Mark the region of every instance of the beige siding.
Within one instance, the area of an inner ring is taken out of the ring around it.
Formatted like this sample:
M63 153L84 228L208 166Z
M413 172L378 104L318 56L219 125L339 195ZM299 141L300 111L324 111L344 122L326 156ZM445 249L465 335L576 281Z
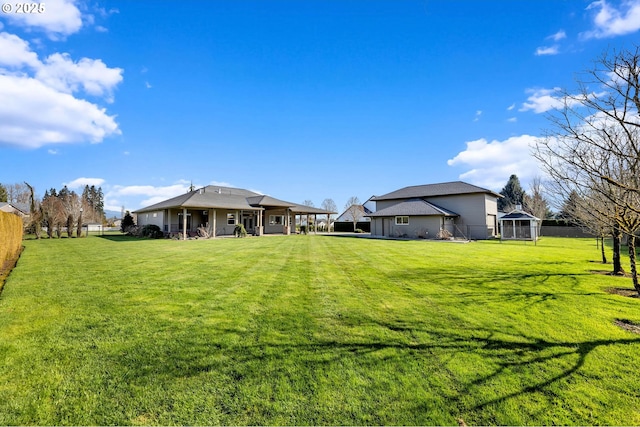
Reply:
M435 205L453 212L459 215L455 220L454 224L457 229L454 234L462 234L471 239L484 239L488 237L495 237L497 233L496 223L497 213L497 202L495 198L485 193L476 193L472 194L452 195L425 198L427 201ZM375 218L372 224L372 235L394 236L389 233L399 233L393 217L389 224L383 223L381 218ZM425 218L433 217L410 217L410 224L416 224L412 229L423 228L429 229L429 237L434 239L441 226L441 218L437 217L439 221L437 225L432 221L425 221ZM377 210L381 210L401 202L403 200L386 200L377 202ZM414 235L416 230L412 230Z
M141 227L146 225L153 224L158 226L162 231L164 222L164 211L158 211L154 212L150 212L138 214L138 218L137 225Z
M283 234L285 230L284 227L288 220L289 225L293 219L291 217L287 219L287 210L283 208L284 209L272 209L264 211L264 234ZM270 216L282 216L282 224L270 224Z
M411 216L409 219L409 224L396 225L395 221L395 217L379 218L373 218L371 228L371 234L379 236L390 237L425 238L436 238L437 235L442 225L442 217L438 216Z

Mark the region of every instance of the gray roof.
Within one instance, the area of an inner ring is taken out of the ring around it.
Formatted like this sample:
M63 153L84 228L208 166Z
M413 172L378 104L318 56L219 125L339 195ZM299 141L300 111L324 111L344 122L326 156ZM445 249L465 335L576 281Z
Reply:
M166 200L135 211L137 213L167 209L172 208L213 208L230 209L257 210L261 209L250 205L247 198L261 195L247 190L215 186L208 186Z
M539 221L540 219L526 212L519 210L515 210L499 218L501 220L505 219L514 220L534 220Z
M302 205L297 204L291 208L291 211L296 214L336 214L337 212L332 211L328 211L324 209Z
M0 209L9 206L19 211L24 214L28 214L30 212L30 208L28 204L18 203L17 203L0 202Z
M405 199L465 194L484 193L500 198L501 195L490 190L460 181L449 182L405 187L381 196L372 197L373 201L384 200Z
M210 185L166 200L137 210L134 213L140 213L167 209L198 208L215 209L213 208L236 210L251 210L258 211L264 209L264 207L288 207L295 213L317 213L321 214L332 213L322 209L309 207L277 199L270 196L259 194L248 190L228 187L223 187Z
M291 207L295 205L289 202L286 202L266 195L257 196L247 197L247 202L253 206L260 206L281 207Z
M439 216L455 217L460 216L454 212L417 198L407 200L377 211L365 216L374 217L407 216Z

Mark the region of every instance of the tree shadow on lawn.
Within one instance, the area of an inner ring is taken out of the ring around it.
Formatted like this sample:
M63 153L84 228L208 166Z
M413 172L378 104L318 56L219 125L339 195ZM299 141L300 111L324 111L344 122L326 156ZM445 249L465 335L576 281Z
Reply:
M185 331L170 341L157 341L155 350L144 357L123 356L119 361L134 382L148 376L159 376L168 380L212 374L224 378L225 390L221 390L222 395L235 395L243 385L245 390L252 387L271 388L279 381L289 381L292 370L306 379L349 366L358 368L356 374L368 379L360 392L379 391L383 385L375 383L379 373L394 381L408 376L435 399L443 399L455 423L455 417L463 415L467 422L489 423L480 412L500 413L502 403L536 393L542 393L559 399L558 388L550 390L551 385L564 381L580 372L590 354L601 347L639 345L640 338L610 339L606 338L583 341L554 341L498 329L478 328L437 329L421 322L403 321L386 321L364 318L362 323L391 338L382 340L360 335L333 339L318 337L306 341L283 333L277 338L257 338L254 332L232 328L211 328L207 334L193 334ZM308 404L314 404L313 384L308 395L304 396ZM431 375L444 373L446 380L432 380ZM456 370L456 363L466 365L463 373ZM131 353L141 352L140 346L132 346ZM417 363L421 371L407 372ZM507 388L501 386L504 382L517 384ZM569 389L570 384L557 386ZM476 370L475 363L480 363L481 368ZM343 385L335 383L338 391ZM261 398L254 395L245 399ZM231 336L240 339L227 340Z
M447 268L440 269L428 268L420 268L395 272L386 275L387 283L395 283L401 288L418 296L436 296L453 303L459 303L463 304L471 301L477 303L502 302L514 302L521 301L526 304L542 303L552 301L571 296L591 296L602 295L602 292L589 292L581 289L581 280L591 275L587 273L559 273L500 271L459 271ZM562 288L556 288L559 283Z
M111 235L108 234L104 235L95 236L102 239L114 242L122 243L123 242L136 242L154 240L163 240L161 239L157 239L143 238L134 236L126 235Z

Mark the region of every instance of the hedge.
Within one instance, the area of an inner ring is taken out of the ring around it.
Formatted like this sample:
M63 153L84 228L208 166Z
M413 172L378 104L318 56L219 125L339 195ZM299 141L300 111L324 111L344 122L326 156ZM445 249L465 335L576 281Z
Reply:
M17 215L0 211L0 290L2 286L3 279L14 265L20 253L22 246L23 224L22 219Z

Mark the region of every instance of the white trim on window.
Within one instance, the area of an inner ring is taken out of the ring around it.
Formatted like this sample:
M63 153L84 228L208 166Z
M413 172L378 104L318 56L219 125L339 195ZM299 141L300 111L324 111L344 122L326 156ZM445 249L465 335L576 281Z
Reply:
M233 213L227 213L227 225L235 225L236 223L236 215Z
M409 225L409 216L396 216L395 219L395 225Z

